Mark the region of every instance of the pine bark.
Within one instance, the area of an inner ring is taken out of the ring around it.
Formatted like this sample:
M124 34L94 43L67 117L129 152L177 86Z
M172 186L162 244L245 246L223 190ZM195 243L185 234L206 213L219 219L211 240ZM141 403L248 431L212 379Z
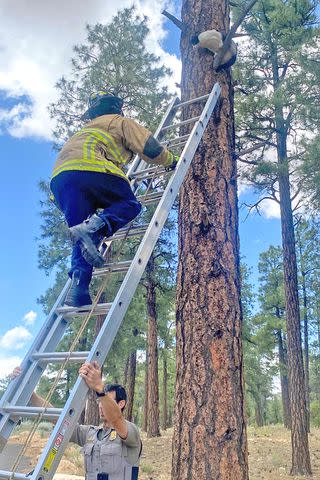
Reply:
M166 430L168 426L168 410L167 393L168 373L168 369L166 352L164 352L163 355L163 378L162 399L162 430Z
M304 314L303 316L304 334L304 355L305 363L304 361L305 373L305 383L306 399L307 421L307 428L310 433L310 369L309 346L309 335L308 312L308 303L306 287L306 281L305 274L303 271L302 278L303 304L304 308L303 310Z
M134 392L135 388L136 374L136 367L137 353L135 349L130 355L129 359L128 378L126 387L127 393L127 403L125 413L126 419L131 422L133 419Z
M307 272L306 271L303 250L302 240L298 230L297 240L297 244L299 252L300 263L301 283L302 290L303 308L303 320L304 352L304 360L305 382L306 400L307 420L307 424L308 432L310 432L310 370L309 347L309 334L308 311L308 301L306 279Z
M149 342L148 337L148 331L147 334L147 346L146 353L145 374L145 382L144 395L143 420L142 430L147 433L148 425L148 394L149 390L148 373L148 346Z
M182 101L208 94L217 80L222 88L221 99L209 123L180 192L179 219L179 259L177 285L177 369L172 471L172 480L248 480L246 428L244 418L244 392L241 330L242 316L240 301L240 283L236 163L234 159L234 129L233 90L230 71L215 75L212 68L213 56L209 51L191 47L191 35L213 28L226 34L229 27L229 11L226 1L183 0L182 20L186 27L181 39L182 68ZM184 109L184 118L199 116L203 104L194 104Z
M282 334L282 329L277 331L278 342L279 362L280 378L281 388L281 392L283 411L283 419L284 427L290 429L291 427L290 401L289 390L288 370L287 357L287 353L285 348L283 339Z
M256 396L255 399L255 419L257 427L261 427L264 426L265 422L264 421L264 399L260 396Z
M154 276L155 265L153 256L151 256L146 269L147 289L147 303L148 325L148 416L147 437L155 437L160 436L159 415L159 391L158 368L158 346L157 323L156 300L156 286Z
M128 383L129 363L130 365L130 354L126 359L124 367L123 382L124 387L127 389Z
M297 268L292 210L290 196L289 172L285 176L282 172L279 176L279 181L282 235L282 239L284 262L285 297L286 309L286 316L288 347L288 362L290 393L291 421L292 462L291 475L311 475L311 466L308 439L308 432L306 403L305 380L302 351L300 324L297 272ZM282 165L285 171L287 165Z
M285 119L283 106L275 102L274 108L277 149L278 173L282 240L285 296L286 320L288 351L288 363L290 394L291 422L292 466L291 475L311 475L311 466L308 437L305 383L300 324L300 316L298 286L297 261L295 246L295 240L289 170L287 151L287 138L290 125ZM269 45L271 53L273 80L273 86L275 93L281 86L281 81L279 73L278 54L277 48L269 33Z

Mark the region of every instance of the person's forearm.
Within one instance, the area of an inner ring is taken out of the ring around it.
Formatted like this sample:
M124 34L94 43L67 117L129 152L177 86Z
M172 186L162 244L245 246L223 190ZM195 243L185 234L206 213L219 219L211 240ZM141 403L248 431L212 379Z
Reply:
M36 393L34 392L31 396L30 400L29 401L29 405L36 407L43 407L45 404L45 399L40 396ZM49 408L54 408L52 404L50 403L49 403L45 406Z
M37 407L43 407L45 404L45 399L40 396L36 393L34 392L31 396L31 397L28 403L30 406ZM54 406L50 403L49 402L46 406L46 408L54 408ZM54 424L55 424L57 420L51 420L49 419L48 421Z
M100 398L101 404L103 411L104 414L108 422L111 426L115 428L117 424L122 418L122 414L120 409L118 405L107 395Z

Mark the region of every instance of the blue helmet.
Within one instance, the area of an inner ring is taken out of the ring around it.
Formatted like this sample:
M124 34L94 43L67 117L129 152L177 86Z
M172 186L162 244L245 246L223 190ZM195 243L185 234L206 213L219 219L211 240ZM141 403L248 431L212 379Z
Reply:
M123 99L105 91L99 91L91 94L89 98L88 105L89 107L83 115L82 118L84 120L91 120L99 116L109 114L122 114Z

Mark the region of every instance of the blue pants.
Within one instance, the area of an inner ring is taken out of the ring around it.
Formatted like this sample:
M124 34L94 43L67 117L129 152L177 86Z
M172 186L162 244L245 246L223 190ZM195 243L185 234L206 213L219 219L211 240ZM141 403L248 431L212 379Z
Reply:
M112 231L105 232L110 236L120 228L124 226L136 217L141 212L141 205L137 200L131 189L129 183L124 179L118 176L106 173L85 171L65 171L54 177L51 181L50 187L59 208L64 214L69 228L82 222L99 209L104 209L99 215L111 226ZM82 255L79 243L78 241L73 248L71 260L71 269L69 273L70 277L75 269L80 270L91 279L93 267L86 262Z

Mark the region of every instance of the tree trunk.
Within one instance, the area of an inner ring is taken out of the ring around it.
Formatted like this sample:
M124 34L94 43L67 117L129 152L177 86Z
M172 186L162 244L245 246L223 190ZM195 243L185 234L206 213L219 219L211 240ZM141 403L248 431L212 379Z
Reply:
M145 386L144 393L145 391L144 400L144 407L143 412L144 410L143 421L142 430L147 433L148 427L148 394L149 390L148 373L148 345L149 341L148 339L149 335L147 331L147 344L146 354L145 375Z
M257 396L254 397L255 401L255 418L256 424L259 428L260 427L264 426L264 413L263 400L261 397Z
M283 256L286 319L288 346L288 363L290 394L291 420L292 466L291 475L311 475L311 466L308 439L305 384L300 325L300 317L298 287L297 265L293 217L290 190L289 170L287 152L287 136L289 127L284 117L283 107L276 102L274 106L277 144L278 177L279 187L281 221ZM275 92L280 88L281 83L279 75L278 53L272 39L269 37L270 48L272 53L273 85Z
M310 432L310 388L309 373L310 369L309 352L309 336L308 313L308 303L306 285L306 275L304 271L302 274L302 280L303 302L303 306L304 306L303 310L304 338L304 347L305 361L304 365L305 369L305 382L306 400L307 420L307 424L308 432Z
M278 342L279 360L280 381L281 385L281 391L283 410L283 419L284 427L290 429L291 427L290 402L289 392L288 371L286 351L283 342L282 333L281 329L277 331Z
M167 356L165 350L163 353L163 379L162 400L162 430L166 430L168 426L168 416L167 395L167 389L168 375Z
M128 383L129 363L130 365L130 354L126 359L124 367L123 384L126 389L127 389Z
M225 33L229 27L229 11L226 1L183 0L182 19L186 29L181 38L182 72L182 101L208 94L217 80L222 88L221 99L210 121L180 192L179 219L179 259L177 283L177 365L172 469L172 480L247 480L248 475L246 428L244 418L244 392L242 346L241 334L242 320L240 301L240 283L236 163L234 159L234 130L233 91L230 72L215 75L212 68L213 55L207 50L191 46L191 35L214 28ZM184 108L183 119L200 115L202 105L196 103Z
M303 323L304 327L303 331L304 335L304 364L305 380L306 402L307 420L307 424L308 432L310 432L310 388L309 373L310 369L309 354L309 336L308 313L308 302L306 282L306 275L307 275L303 250L302 240L298 228L297 233L297 244L299 253L301 281L303 301Z
M156 301L156 287L154 277L154 267L155 269L153 254L148 263L146 271L147 285L147 302L148 324L148 420L147 437L155 437L160 436L159 417L159 401L158 366L158 347L157 324Z
M100 421L99 408L97 402L97 397L95 393L91 390L89 390L86 403L85 410L85 414L84 421L86 425L99 425ZM104 321L105 317L103 316L98 316L96 320L95 327L94 338L96 338L100 331Z
M311 466L308 439L307 414L306 407L305 382L301 340L299 302L298 293L297 270L295 247L294 231L290 193L289 175L284 175L282 172L279 176L279 181L282 234L282 240L284 260L284 271L286 314L288 349L288 362L290 393L291 421L292 463L291 475L311 475Z
M136 376L136 357L137 353L136 350L131 353L130 358L128 373L128 379L126 387L127 387L127 404L125 412L126 414L126 419L131 422L133 418L134 393Z

